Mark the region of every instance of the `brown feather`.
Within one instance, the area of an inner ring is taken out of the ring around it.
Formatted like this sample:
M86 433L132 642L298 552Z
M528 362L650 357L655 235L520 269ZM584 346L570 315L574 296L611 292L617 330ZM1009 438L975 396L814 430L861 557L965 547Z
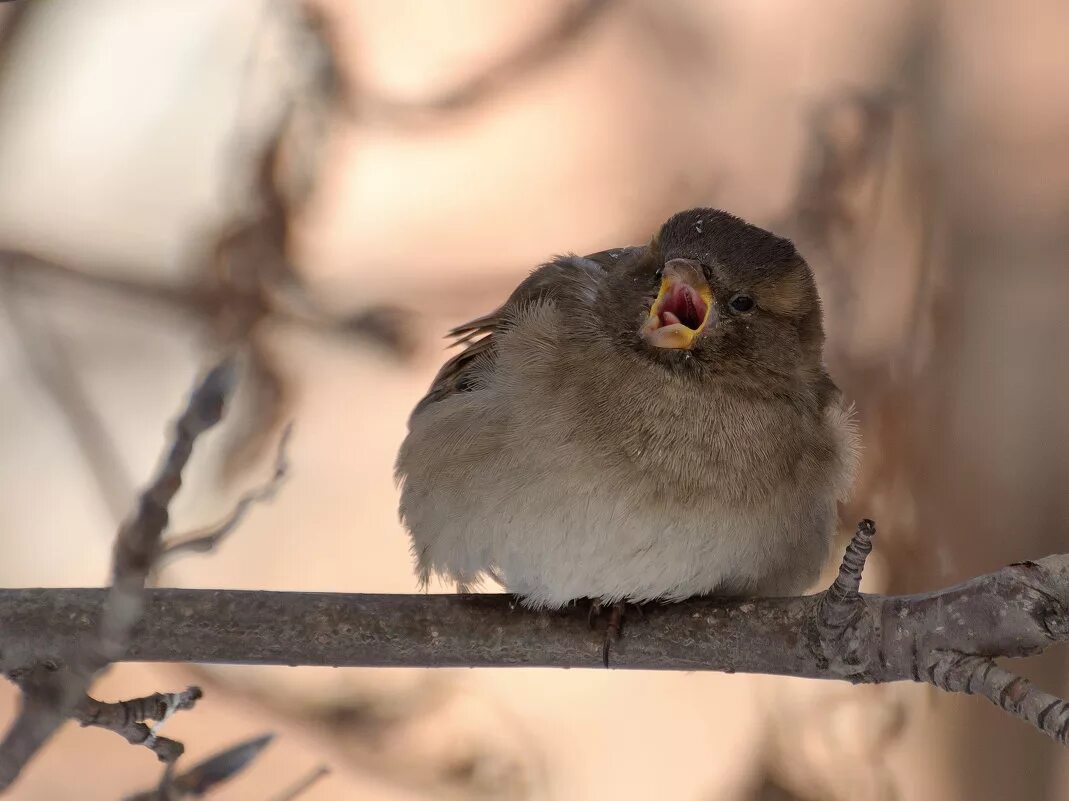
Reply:
M460 392L469 391L474 386L477 369L492 367L495 357L494 333L499 331L515 311L547 296L551 297L559 291L562 283L567 281L570 272L611 269L642 249L633 247L606 250L582 257L568 256L560 257L536 269L519 286L505 303L496 310L454 327L446 335L454 340L447 347L464 347L440 368L426 394L414 408L413 417L428 406Z

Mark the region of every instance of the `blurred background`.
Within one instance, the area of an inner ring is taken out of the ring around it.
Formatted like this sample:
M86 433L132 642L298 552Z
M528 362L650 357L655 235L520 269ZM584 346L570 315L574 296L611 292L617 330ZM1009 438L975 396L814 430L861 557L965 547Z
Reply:
M670 213L699 204L722 207L794 239L817 272L826 307L831 372L857 406L865 443L863 476L843 523L871 515L882 530L865 586L890 593L931 590L1011 562L1069 550L1069 258L1069 7L1061 0L942 2L619 0L318 0L302 3L279 0L27 0L0 5L0 564L0 586L86 586L106 581L112 533L159 454L165 429L198 371L227 348L242 352L244 380L227 423L196 456L175 512L175 530L209 524L269 473L280 428L293 419L292 477L273 505L260 507L218 552L166 566L162 585L368 592L415 592L407 539L397 523L392 464L408 415L442 360L445 329L494 308L526 272L554 253L644 243ZM852 687L765 677L523 670L471 671L269 669L122 664L96 688L108 700L201 683L208 699L170 722L165 733L187 743L187 764L264 730L279 735L262 757L212 799L268 799L324 763L332 771L301 799L678 799L682 801L1045 801L1069 796L1069 753L979 699L943 695L922 686ZM114 799L152 785L160 771L151 754L105 732L68 726L22 777L13 799ZM1022 664L1025 673L1056 693L1069 693L1065 652ZM0 718L11 719L16 691L0 685Z

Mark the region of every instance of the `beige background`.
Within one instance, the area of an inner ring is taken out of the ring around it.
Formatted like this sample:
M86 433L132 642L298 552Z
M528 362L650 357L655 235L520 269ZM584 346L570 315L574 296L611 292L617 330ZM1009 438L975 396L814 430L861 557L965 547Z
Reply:
M866 440L864 479L843 520L872 515L882 526L868 586L902 592L929 588L1069 546L1066 316L1069 203L1069 95L1064 90L1069 9L1057 0L1027 2L610 2L567 41L465 108L405 112L502 62L560 17L566 3L482 0L319 2L336 60L340 94L316 106L309 31L284 2L53 0L22 14L0 52L0 247L49 258L91 277L176 286L200 279L204 251L220 226L251 210L253 162L291 96L300 99L279 175L303 174L309 194L288 210L288 255L310 296L337 311L388 303L402 307L401 329L416 347L409 356L275 316L256 327L256 344L282 379L295 429L292 479L272 506L259 508L216 555L190 558L167 569L161 580L178 586L409 592L416 588L390 471L408 413L442 360L443 331L496 305L523 274L551 254L642 242L671 211L715 204L794 237L818 271L827 309L831 368L858 407ZM324 761L334 772L301 798L693 799L697 800L1058 799L1069 793L1066 753L976 699L943 697L921 687L854 688L763 677L555 671L341 671L119 665L96 690L108 700L203 682L209 697L166 725L194 760L267 729L280 736L245 774L210 797L264 800ZM218 343L219 328L119 290L103 292L24 270L0 288L0 583L6 586L90 586L104 581L116 510L156 460L166 422ZM150 784L159 771L151 755L105 733L69 726L30 767L11 797L110 799ZM248 384L230 422L196 457L175 510L176 530L209 522L270 469L270 441L225 481L222 463L235 426L257 401ZM112 461L106 477L86 453L84 427L61 402L73 385L99 424ZM1026 667L1048 687L1067 692L1064 654ZM42 360L70 379L59 391L39 374ZM0 718L10 719L16 694L0 684Z

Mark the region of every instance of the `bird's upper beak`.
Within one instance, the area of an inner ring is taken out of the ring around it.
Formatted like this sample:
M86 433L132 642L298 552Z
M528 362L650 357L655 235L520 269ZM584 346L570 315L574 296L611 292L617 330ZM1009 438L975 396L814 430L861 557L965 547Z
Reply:
M712 291L699 265L695 262L684 259L673 259L665 264L659 292L639 333L652 346L669 349L690 349L699 334L709 322L712 315L713 305Z

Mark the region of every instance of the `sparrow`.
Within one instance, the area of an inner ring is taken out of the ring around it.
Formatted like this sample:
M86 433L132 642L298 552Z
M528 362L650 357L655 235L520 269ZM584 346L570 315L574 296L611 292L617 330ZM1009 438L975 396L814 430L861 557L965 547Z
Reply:
M797 594L814 582L826 559L837 522L837 502L845 499L857 467L858 441L852 414L824 366L822 309L812 270L790 241L717 209L699 208L675 214L646 245L555 258L532 272L499 309L450 331L462 349L445 364L412 414L396 465L401 510L422 584L435 574L465 587L489 576L531 608L557 608L585 598L604 605L680 600L694 595L775 596Z

